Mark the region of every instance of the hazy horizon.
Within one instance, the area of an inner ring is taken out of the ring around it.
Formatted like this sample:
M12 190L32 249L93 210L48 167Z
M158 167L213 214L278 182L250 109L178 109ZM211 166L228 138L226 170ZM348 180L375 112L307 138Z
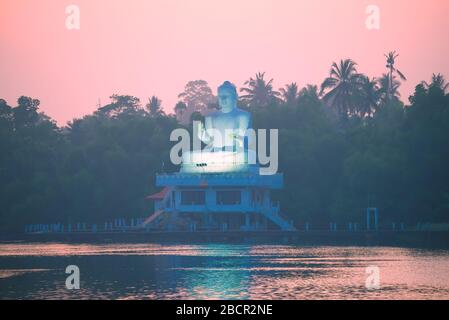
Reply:
M328 74L332 62L349 57L358 63L358 71L376 78L386 71L384 53L395 50L400 54L396 66L409 78L401 87L402 100L406 102L416 85L423 80L429 80L433 72L449 76L449 45L447 41L449 2L444 0L417 1L357 0L333 1L329 0L303 1L272 0L243 2L232 0L224 2L200 0L191 1L173 0L156 1L92 0L59 1L5 0L0 5L0 71L0 97L14 106L19 96L27 95L41 100L41 110L61 124L94 111L99 101L105 105L113 93L138 96L143 104L153 94L161 99L164 110L171 112L186 83L191 80L205 79L215 93L216 87L224 80L229 80L241 87L246 80L257 72L266 72L267 78L274 78L274 88L278 89L287 83L296 82L301 87L309 83L319 85ZM79 5L81 26L80 30L68 30L65 25L66 16L65 7L71 4ZM365 25L367 5L376 4L380 9L380 30L368 30Z

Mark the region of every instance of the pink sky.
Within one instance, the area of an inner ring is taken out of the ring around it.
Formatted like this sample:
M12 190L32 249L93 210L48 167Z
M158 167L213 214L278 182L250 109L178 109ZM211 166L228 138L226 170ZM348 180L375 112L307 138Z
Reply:
M332 62L349 56L359 64L359 70L373 77L385 72L384 53L394 49L400 53L397 66L408 78L401 91L405 101L419 81L429 79L433 72L441 72L449 79L449 1L445 0L253 0L70 0L0 0L0 96L14 106L19 95L27 95L41 100L41 109L61 124L94 111L99 99L105 105L113 93L135 95L143 101L154 94L161 98L166 111L171 112L187 81L201 79L208 81L213 90L224 80L230 80L239 86L258 71L266 71L268 76L274 78L275 89L295 80L301 87L307 83L318 84L327 76ZM81 29L77 31L65 29L65 7L71 4L79 5L81 15ZM381 17L381 30L370 31L365 27L366 7L371 4L379 5Z

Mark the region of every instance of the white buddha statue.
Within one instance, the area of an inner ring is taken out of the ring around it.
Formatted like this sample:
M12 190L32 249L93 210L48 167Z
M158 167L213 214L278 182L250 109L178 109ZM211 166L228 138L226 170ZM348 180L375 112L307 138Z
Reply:
M197 122L193 132L198 134L198 138L207 145L203 150L183 153L183 163L181 172L213 173L226 172L236 172L247 171L249 167L249 162L255 164L255 153L248 149L247 136L246 138L247 131L251 126L251 114L236 107L238 98L236 87L227 80L218 89L218 93L219 111L213 113L205 117L204 126L201 122Z

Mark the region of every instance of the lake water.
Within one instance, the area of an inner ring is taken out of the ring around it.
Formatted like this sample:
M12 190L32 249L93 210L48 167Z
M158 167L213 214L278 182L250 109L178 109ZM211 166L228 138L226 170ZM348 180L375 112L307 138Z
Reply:
M7 299L449 299L449 251L383 247L305 247L290 245L252 245L200 244L196 245L158 244L85 244L39 243L28 244L16 243L2 243L0 247L0 299ZM80 270L80 290L68 290L65 286L66 277L65 270L68 265L77 265ZM366 289L367 270L368 266L376 266L380 272L380 289Z

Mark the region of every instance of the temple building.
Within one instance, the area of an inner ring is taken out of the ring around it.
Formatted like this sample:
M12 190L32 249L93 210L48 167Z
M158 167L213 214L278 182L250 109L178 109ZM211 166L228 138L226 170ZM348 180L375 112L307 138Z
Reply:
M146 198L154 201L154 213L145 220L143 226L148 229L174 231L249 231L278 230L291 231L295 230L293 224L281 214L279 203L273 203L270 191L283 188L283 173L264 175L260 173L255 151L248 148L247 130L251 128L251 114L238 108L236 87L226 80L218 89L218 99L220 110L205 117L204 125L200 124L197 131L198 138L208 146L202 150L192 151L182 153L182 163L180 171L175 173L162 173L156 175L156 185L163 188L160 192Z

